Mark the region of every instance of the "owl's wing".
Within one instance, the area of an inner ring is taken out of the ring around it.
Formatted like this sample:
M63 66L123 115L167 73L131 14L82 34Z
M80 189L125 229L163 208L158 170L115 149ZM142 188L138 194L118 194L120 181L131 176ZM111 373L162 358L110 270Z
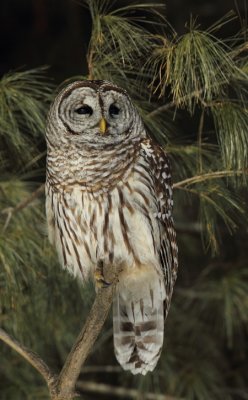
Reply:
M160 234L161 239L158 250L162 269L163 269L166 289L165 315L167 315L174 284L176 279L178 266L178 251L172 213L173 203L172 190L171 171L168 157L162 148L156 144L150 139L148 139L142 143L143 155L149 164L152 178L153 177L155 194L157 199L157 212L155 216L159 220Z

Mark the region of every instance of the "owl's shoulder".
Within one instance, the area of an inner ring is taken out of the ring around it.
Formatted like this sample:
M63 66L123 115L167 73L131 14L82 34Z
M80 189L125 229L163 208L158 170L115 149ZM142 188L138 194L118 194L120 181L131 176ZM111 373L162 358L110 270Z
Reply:
M172 209L173 203L172 192L172 188L171 171L170 162L168 156L162 147L157 144L150 138L143 141L141 145L141 151L144 158L148 163L151 175L153 179L156 195L159 201L159 208L158 217L163 221L167 218L171 216Z
M155 176L156 179L161 181L166 180L171 180L171 170L170 161L168 156L164 149L159 145L149 138L147 138L141 142L141 154L145 160L146 159L149 164L151 171Z

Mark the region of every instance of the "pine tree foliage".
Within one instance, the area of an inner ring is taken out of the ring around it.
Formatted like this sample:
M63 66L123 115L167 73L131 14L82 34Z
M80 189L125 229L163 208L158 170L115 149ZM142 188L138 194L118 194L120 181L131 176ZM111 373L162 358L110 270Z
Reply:
M219 34L223 25L231 22L235 16L230 14L205 31L191 19L184 35L179 36L166 21L161 3L132 3L118 8L118 2L93 0L82 3L89 9L92 20L92 31L87 53L88 75L83 70L80 79L108 79L120 85L128 91L143 117L148 131L164 146L171 159L173 170L175 201L175 218L178 234L180 257L179 277L166 326L164 351L157 369L146 377L134 377L117 368L106 374L108 365L117 366L113 353L111 317L93 349L85 369L84 379L110 382L114 374L118 386L138 388L144 399L146 392L160 393L190 400L240 400L248 398L247 328L248 324L247 259L247 225L246 182L248 158L247 111L248 42L240 36L224 42ZM44 129L47 107L52 97L52 88L42 69L9 73L0 80L0 223L0 322L5 329L41 355L55 370L60 368L88 312L94 293L92 285L83 288L59 267L55 252L48 243L45 233L44 196L37 196L25 207L17 207L36 190L45 180ZM2 399L48 399L48 393L37 373L6 346L1 346L0 389Z
M246 105L227 102L225 102L215 104L211 107L217 132L218 132L218 138L221 148L223 161L226 168L240 170L247 168L248 162L248 140L247 135L248 117L248 113Z
M44 75L45 67L33 70L10 73L2 77L0 91L0 131L1 159L6 162L8 158L16 158L16 167L20 166L32 159L37 155L37 149L38 139L42 137L44 130L47 105L51 100L51 87L44 79Z

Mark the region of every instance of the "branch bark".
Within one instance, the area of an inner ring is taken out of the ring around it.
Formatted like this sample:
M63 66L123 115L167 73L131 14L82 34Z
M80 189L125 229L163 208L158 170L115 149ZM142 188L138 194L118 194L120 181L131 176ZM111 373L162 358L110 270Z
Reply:
M71 398L75 395L75 387L81 368L96 340L101 330L109 312L113 299L115 289L118 277L117 274L112 284L107 288L101 288L98 292L85 324L76 341L73 346L71 351L68 356L54 388L55 395L54 399L59 400L67 400Z

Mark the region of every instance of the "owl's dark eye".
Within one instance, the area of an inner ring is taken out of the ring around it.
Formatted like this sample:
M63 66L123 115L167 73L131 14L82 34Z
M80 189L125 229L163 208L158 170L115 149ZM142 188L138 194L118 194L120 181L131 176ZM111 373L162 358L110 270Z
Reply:
M85 105L82 106L75 110L76 113L82 115L90 115L90 117L93 113L93 109L89 106L85 104Z
M109 108L109 113L110 117L114 118L119 115L120 111L120 108L114 104L111 104Z

